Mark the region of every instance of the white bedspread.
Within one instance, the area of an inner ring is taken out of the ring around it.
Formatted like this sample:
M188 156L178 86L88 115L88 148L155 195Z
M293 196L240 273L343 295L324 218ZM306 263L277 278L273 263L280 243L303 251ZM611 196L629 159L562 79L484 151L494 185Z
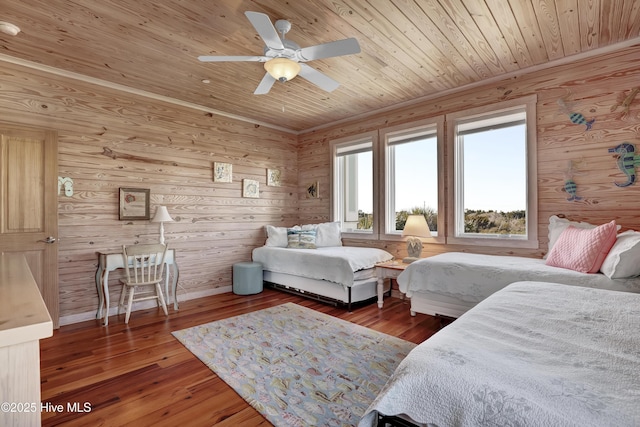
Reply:
M375 425L376 410L388 415L406 414L419 423L431 423L442 426L640 426L640 295L627 293L540 282L520 282L511 285L490 297L414 349L401 363L382 391L366 412L360 426Z
M533 281L554 282L580 286L640 293L640 278L624 279L610 279L602 274L588 274L546 265L543 259L450 252L422 259L409 265L398 277L399 290L409 297L415 292L428 291L456 298L466 302L478 302L509 284L518 281Z
M393 258L391 254L383 250L375 248L353 247L347 246L325 247L314 249L298 249L262 246L253 250L252 256L253 261L261 263L264 269L275 272L290 274L313 279L325 280L341 284L350 287L354 282L354 272L365 269L374 267L376 263L387 261Z

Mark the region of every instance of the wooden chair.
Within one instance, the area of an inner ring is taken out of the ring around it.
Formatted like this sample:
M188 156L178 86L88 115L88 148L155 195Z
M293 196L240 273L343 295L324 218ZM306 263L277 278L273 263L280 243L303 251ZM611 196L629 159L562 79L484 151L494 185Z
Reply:
M156 299L159 307L161 306L165 315L168 315L167 309L161 287L161 283L164 279L163 276L167 246L163 244L143 244L127 246L123 245L122 250L126 274L126 278L121 280L123 286L117 313L120 314L120 308L124 306L125 299L128 295L128 302L126 308L125 324L129 321L132 305L134 301L140 301L152 299ZM139 287L153 287L153 290L142 290L142 293L136 293Z

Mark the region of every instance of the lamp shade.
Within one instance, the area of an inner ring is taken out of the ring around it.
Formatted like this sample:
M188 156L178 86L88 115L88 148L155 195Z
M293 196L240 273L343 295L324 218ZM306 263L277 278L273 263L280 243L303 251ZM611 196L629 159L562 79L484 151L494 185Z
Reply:
M155 214L152 220L152 222L172 222L173 220L168 211L166 206L158 206L156 210Z
M296 62L292 60L285 58L275 58L265 62L264 67L267 72L275 79L279 81L284 82L292 79L297 76L301 69L300 65Z
M406 222L402 235L407 236L423 237L425 238L432 237L431 233L425 218L423 215L409 215Z

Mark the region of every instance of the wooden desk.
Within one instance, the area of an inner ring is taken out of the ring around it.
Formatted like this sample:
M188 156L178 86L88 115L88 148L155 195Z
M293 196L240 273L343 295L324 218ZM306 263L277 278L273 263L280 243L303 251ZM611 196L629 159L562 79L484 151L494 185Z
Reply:
M124 262L122 252L113 252L109 253L101 252L97 252L99 260L98 266L95 277L95 281L99 296L99 305L96 317L97 319L104 317L104 326L108 325L109 308L110 302L108 277L110 271L124 268ZM166 269L165 276L165 294L168 306L170 303L169 280L170 266L173 280L171 288L173 297L174 309L178 311L178 302L176 293L179 274L179 270L177 262L175 258L175 249L168 249L165 258Z
M15 426L41 426L40 350L39 340L51 336L53 332L53 323L23 254L0 253L0 362L0 401L3 405L0 415L0 425L8 427Z
M387 261L389 262L382 263L375 265L378 279L377 284L378 305L379 309L383 307L383 286L385 278L393 279L397 279L400 273L404 271L409 264L406 264L399 261Z

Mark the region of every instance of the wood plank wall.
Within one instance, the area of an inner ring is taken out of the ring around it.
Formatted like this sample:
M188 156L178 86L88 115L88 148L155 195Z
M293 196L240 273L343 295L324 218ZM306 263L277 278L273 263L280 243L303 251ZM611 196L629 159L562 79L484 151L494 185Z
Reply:
M57 130L59 137L59 175L74 179L73 197L59 196L59 279L61 316L82 319L97 309L98 299L94 278L97 265L96 251L117 251L124 244L156 242L159 236L159 224L148 221L119 221L118 216L118 187L148 188L151 192L151 217L157 205L166 205L175 222L165 224L166 242L176 250L180 269L179 296L210 294L231 285L232 263L251 260L251 249L264 243L264 224L291 226L297 222L297 185L298 181L296 135L225 118L9 64L0 63L0 121ZM231 163L233 167L233 183L213 182L212 166L215 161ZM260 198L242 198L242 182L244 178L260 181ZM281 169L282 185L278 187L266 185L266 168ZM116 301L120 291L117 285L118 271L110 279L111 301Z
M462 110L471 106L478 106L534 94L538 96L537 116L539 241L541 245L539 250L517 250L456 245L429 244L425 248L425 253L430 255L450 251L462 251L531 256L540 256L547 252L548 216L561 213L570 218L600 224L614 219L625 228L640 230L640 183L624 188L616 187L613 182L625 182L625 177L617 167L615 157L606 151L625 141L635 144L640 148L640 95L636 98L626 119L621 119L621 108L611 111L621 93L640 85L640 46L635 46L598 57L579 61L467 90L448 96L419 103L369 117L302 134L299 139L300 199L300 223L330 220L330 203L329 140ZM596 118L592 130L587 132L584 125L574 125L559 108L556 100L567 95L577 111L589 119ZM569 160L574 160L578 170L584 174L574 176L582 201L569 202L564 191L564 171ZM344 244L381 247L400 257L406 256L406 244L397 242L349 240ZM320 181L320 199L303 199L304 183Z
M164 224L167 242L177 250L181 272L179 294L182 298L210 293L230 287L232 263L250 259L251 249L264 243L264 224L283 226L329 220L329 143L331 139L456 111L471 105L481 105L532 94L538 94L538 139L539 227L540 249L521 251L428 244L426 254L457 250L538 256L545 252L547 241L546 221L551 214L562 213L576 219L599 223L615 219L626 228L640 229L640 183L623 189L612 184L625 179L607 149L625 141L640 145L640 97L636 100L626 121L610 110L620 93L640 84L639 45L613 53L495 83L298 136L237 121L0 62L0 120L4 122L58 130L59 138L59 174L74 179L74 196L59 196L59 249L61 317L80 319L96 310L98 301L94 278L97 262L96 251L117 251L121 244L152 242L158 238L158 225L145 221L118 221L118 187L150 188L152 216L157 205L166 204L176 222ZM596 120L591 132L570 122L559 110L556 101L569 92L578 112ZM567 202L562 171L570 159L582 161L578 168L588 173L575 177L582 202ZM233 183L214 183L212 179L213 161L233 163ZM381 241L344 241L348 244L382 247L400 257L407 255L404 243ZM244 177L260 181L260 199L241 198L241 182ZM266 187L266 168L281 169L283 182L281 187ZM320 181L320 198L305 199L305 184ZM112 286L112 302L119 294L119 288ZM118 274L113 274L110 283L116 285Z

